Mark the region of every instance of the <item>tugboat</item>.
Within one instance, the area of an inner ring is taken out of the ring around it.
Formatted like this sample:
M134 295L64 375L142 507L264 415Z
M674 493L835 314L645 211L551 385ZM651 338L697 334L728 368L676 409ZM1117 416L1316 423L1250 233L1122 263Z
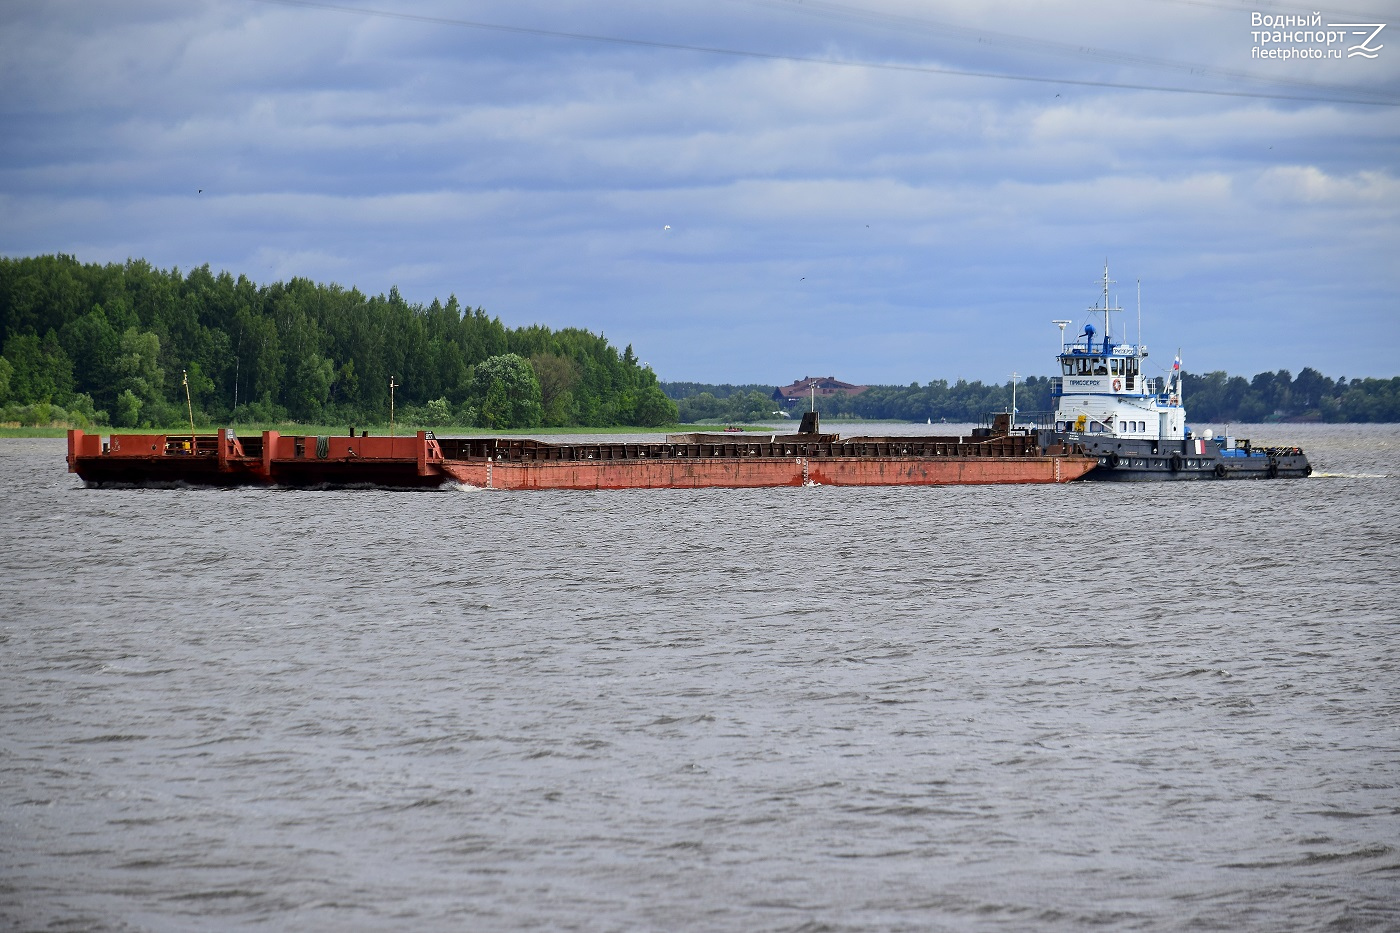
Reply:
M1183 400L1180 355L1176 357L1169 377L1145 377L1142 372L1147 346L1114 341L1111 330L1111 315L1123 309L1110 306L1108 264L1103 273L1103 306L1088 309L1090 316L1102 314L1102 337L1090 322L1072 343L1065 343L1064 330L1069 321L1055 321L1061 331L1060 375L1052 377L1051 393L1055 403L1053 431L1045 431L1041 442L1077 445L1099 461L1085 479L1114 481L1158 481L1308 477L1313 470L1300 447L1256 447L1246 439L1195 432L1187 423Z

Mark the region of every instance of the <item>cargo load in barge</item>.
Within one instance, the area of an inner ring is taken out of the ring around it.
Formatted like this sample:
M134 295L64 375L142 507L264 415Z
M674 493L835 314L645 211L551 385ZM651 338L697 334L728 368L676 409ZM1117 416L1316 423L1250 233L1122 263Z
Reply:
M841 437L820 432L816 413L807 413L799 433L741 438L731 434L672 435L663 442L575 443L519 438L439 438L424 430L411 437L293 436L267 430L258 437L240 438L228 427L210 435L111 435L107 441L76 429L68 433L68 468L91 486L171 484L214 486L272 485L298 487L436 487L449 482L491 489L741 488L814 485L863 486L1061 483L1079 479L1098 462L1069 444L1042 445L1035 436L921 437Z

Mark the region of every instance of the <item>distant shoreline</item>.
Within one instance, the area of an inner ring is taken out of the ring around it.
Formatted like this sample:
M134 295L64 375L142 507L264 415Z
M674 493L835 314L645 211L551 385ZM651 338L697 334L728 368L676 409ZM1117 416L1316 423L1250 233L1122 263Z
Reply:
M627 434L698 433L724 431L725 424L677 424L657 427L623 426L581 426L496 429L454 426L433 427L396 425L394 433L399 436L411 436L419 430L430 430L442 437ZM219 427L232 427L239 436L255 436L266 430L274 430L286 435L323 436L339 436L348 434L349 426L290 424L225 425L195 425L195 433L214 433ZM188 425L182 428L177 426L138 428L95 426L80 428L89 434L111 435L150 434L179 435L188 434ZM0 426L0 438L61 438L66 436L69 426L28 427ZM389 425L356 425L356 431L368 431L375 436L389 436ZM771 427L748 424L735 426L749 432L771 432Z

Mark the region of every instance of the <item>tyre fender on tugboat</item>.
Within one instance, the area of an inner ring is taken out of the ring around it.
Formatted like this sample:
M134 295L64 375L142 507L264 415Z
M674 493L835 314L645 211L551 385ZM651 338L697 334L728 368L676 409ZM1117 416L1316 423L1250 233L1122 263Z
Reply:
M1217 479L1224 479L1227 473L1225 465L1222 463L1217 463L1214 468L1214 474Z
M1118 452L1111 452L1107 458L1106 465L1111 469L1117 469L1120 465L1121 461Z
M1173 453L1170 459L1169 467L1172 472L1179 472L1182 468L1183 464L1183 460L1180 454Z

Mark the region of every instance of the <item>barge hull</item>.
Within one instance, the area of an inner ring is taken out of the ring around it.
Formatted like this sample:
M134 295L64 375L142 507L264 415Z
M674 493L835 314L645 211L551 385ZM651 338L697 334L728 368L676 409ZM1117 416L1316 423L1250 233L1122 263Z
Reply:
M79 430L68 431L68 468L90 486L164 486L177 485L227 487L274 485L303 488L326 488L368 486L396 488L435 488L449 479L441 469L442 456L435 439L425 431L409 437L322 437L282 436L277 432L263 432L261 437L239 439L226 429L214 435L112 435L108 442Z
M749 488L815 485L843 486L960 485L1062 483L1077 479L1096 466L1092 459L1067 457L906 459L902 458L796 458L774 459L711 459L644 461L508 461L446 460L442 469L457 482L480 488L519 490L569 489L586 490L641 488Z
M552 444L526 439L475 438L439 440L426 431L411 437L339 437L283 436L271 431L243 440L224 428L216 435L113 435L108 442L78 430L69 432L68 467L90 485L150 485L243 486L432 488L450 482L495 489L529 489L746 488L814 485L847 486L1036 484L1071 482L1095 468L1097 461L1078 450L1057 445L1044 450L1030 437L965 438L858 438L845 442L813 433L809 438L740 442L691 441L627 444Z

